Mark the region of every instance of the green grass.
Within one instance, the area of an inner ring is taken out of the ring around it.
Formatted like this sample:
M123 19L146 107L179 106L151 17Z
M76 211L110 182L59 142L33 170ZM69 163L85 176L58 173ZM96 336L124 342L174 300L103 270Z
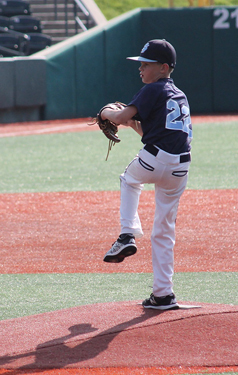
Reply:
M95 303L128 300L141 300L147 297L151 293L152 277L151 273L139 273L87 274L79 274L12 274L0 275L0 320L25 316L77 306ZM238 273L208 273L202 272L200 273L177 273L174 277L175 293L179 301L187 301L211 303L231 304L238 305L238 295L234 291L234 285L238 285Z
M119 134L122 140L120 144L114 146L106 163L105 159L108 142L100 132L84 133L67 133L4 138L0 139L1 154L0 159L1 166L0 173L0 193L95 190L119 190L119 175L142 146L140 139L132 130L120 129ZM86 304L90 302L104 302L142 299L149 295L152 282L152 274L51 274L17 275L0 275L0 319L6 319L24 316ZM194 138L192 144L192 160L188 188L193 189L209 189L238 188L238 158L237 135L238 123L234 122L227 123L209 123L194 125ZM237 294L233 294L233 286L238 284L238 273L179 273L174 276L175 290L178 300L200 302L231 304L238 304Z
M232 123L220 123L202 124L194 126L194 138L192 142L192 162L190 170L190 174L188 188L193 189L213 189L238 188L238 179L233 175L238 173L238 124L234 122Z
M57 191L100 190L115 188L119 189L119 173L128 162L133 155L132 150L126 156L124 153L126 145L130 147L130 141L124 143L124 147L114 148L114 151L121 153L116 161L110 157L110 161L105 162L108 143L105 137L100 132L85 133L74 133L56 134L36 136L15 137L0 139L1 149L0 161L1 165L0 174L0 192L34 192ZM112 163L116 164L112 168ZM135 152L136 152L136 147L134 143Z
M115 17L127 12L136 8L165 8L169 7L169 1L159 0L113 0L115 1L107 0L94 0L103 13L108 20ZM225 6L235 6L238 4L237 0L215 0L213 5L218 6L222 5ZM189 0L173 0L174 7L189 7ZM198 1L194 0L193 4L195 7L198 6Z
M140 137L132 130L120 129L119 134L122 140L119 144L115 145L111 151L107 163L105 160L108 142L101 132L83 133L68 133L1 138L0 143L1 154L0 159L1 166L0 171L0 193L43 192L105 190L119 190L119 175L143 145L140 141ZM194 125L194 139L192 143L192 160L188 185L188 189L221 189L238 187L238 149L237 145L238 123L232 122L228 123L220 123L198 124ZM149 186L145 189L154 188Z

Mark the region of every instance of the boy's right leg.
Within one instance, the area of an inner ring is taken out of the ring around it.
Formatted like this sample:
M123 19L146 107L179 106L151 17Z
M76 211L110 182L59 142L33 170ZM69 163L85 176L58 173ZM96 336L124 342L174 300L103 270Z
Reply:
M137 249L135 242L135 237L141 237L143 233L139 217L138 212L139 199L143 185L134 178L136 177L132 177L130 172L131 168L134 173L136 168L135 158L126 170L120 177L121 183L121 196L120 213L121 229L121 233L117 240L113 244L110 250L106 254L104 258L104 262L118 263L123 261L125 257L127 257L136 253Z
M121 182L121 189L120 212L121 234L128 233L132 233L135 237L139 237L143 236L142 226L140 220L138 213L138 208L140 196L143 186L142 184L133 185L129 185L127 181L129 175L127 172L127 175L123 174L120 176Z

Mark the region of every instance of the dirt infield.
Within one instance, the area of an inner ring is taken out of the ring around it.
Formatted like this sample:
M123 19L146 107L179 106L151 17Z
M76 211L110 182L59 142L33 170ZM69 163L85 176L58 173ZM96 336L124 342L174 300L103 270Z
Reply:
M1 234L0 242L1 246L1 256L0 273L47 273L56 272L60 273L89 272L152 272L150 240L154 208L153 203L153 191L146 191L142 192L139 210L145 236L138 240L138 254L129 261L118 264L107 264L102 261L104 255L119 234L119 208L120 192L110 191L105 192L80 192L9 194L0 194L0 226L4 229ZM201 191L187 190L182 196L177 219L177 239L175 249L175 272L207 271L212 272L222 271L237 272L238 268L237 250L238 244L237 231L238 189L232 190L213 190Z
M166 312L144 311L137 301L89 305L27 317L12 319L0 322L1 337L0 342L0 375L41 374L47 375L122 374L144 375L198 373L238 371L237 339L238 335L238 307L230 305L200 304L201 308ZM1 259L0 270L2 274L18 273L131 272L152 272L150 241L153 212L153 191L146 191L142 193L140 204L140 215L145 235L138 242L138 254L129 260L117 265L102 263L103 256L120 232L118 206L119 208L120 192L92 192L5 194L0 194ZM177 236L175 250L175 272L238 272L237 245L238 189L228 190L186 191L181 199L177 221ZM91 131L96 129L87 125L88 119L47 122L30 124L12 124L0 126L0 137L68 131ZM207 118L206 121L237 121L238 116L223 116L218 118ZM194 118L193 122L202 122L202 117ZM187 304L193 303L180 301Z

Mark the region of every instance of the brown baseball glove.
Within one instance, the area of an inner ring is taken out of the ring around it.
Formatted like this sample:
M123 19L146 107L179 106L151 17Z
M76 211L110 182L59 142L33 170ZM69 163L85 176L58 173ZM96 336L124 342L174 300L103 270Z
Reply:
M118 125L107 119L106 120L102 120L101 115L102 111L107 108L113 109L114 110L118 110L123 109L126 105L122 103L118 102L114 102L116 103L109 103L100 109L99 113L97 115L94 122L88 125L98 124L99 127L102 131L105 136L109 139L108 152L106 158L107 161L108 157L108 156L111 149L115 144L115 143L119 143L121 141L117 134L118 132Z

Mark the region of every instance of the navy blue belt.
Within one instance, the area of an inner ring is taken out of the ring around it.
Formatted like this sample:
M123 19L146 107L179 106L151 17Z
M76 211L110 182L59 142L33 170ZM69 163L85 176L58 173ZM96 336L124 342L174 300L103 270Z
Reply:
M156 157L159 152L159 149L155 147L156 146L150 144L146 144L144 147L144 149ZM182 155L180 155L180 163L183 163L191 161L191 156L189 152L188 154Z

